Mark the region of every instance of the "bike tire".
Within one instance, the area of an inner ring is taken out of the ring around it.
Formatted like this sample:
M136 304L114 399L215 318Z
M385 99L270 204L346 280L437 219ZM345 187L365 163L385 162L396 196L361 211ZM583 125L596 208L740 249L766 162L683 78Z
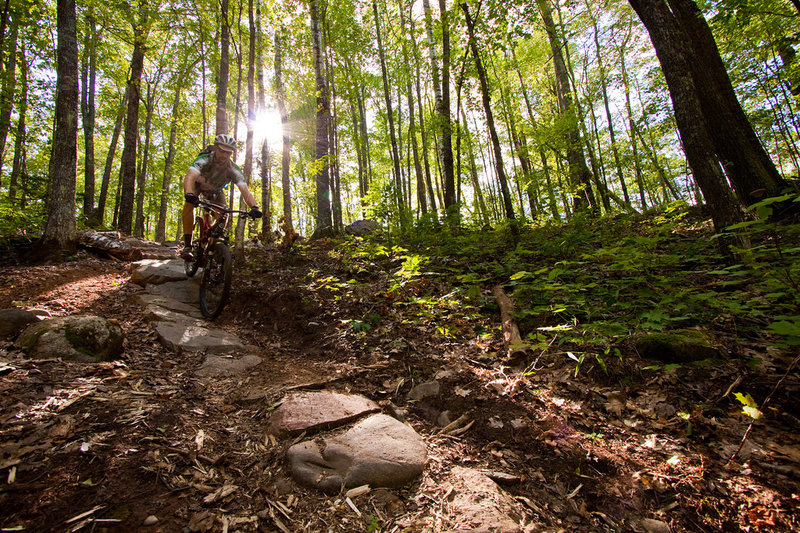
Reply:
M201 252L200 254L199 242L201 237L202 224L203 224L202 218L196 217L193 231L192 242L192 249L193 259L190 261L184 261L185 273L189 278L193 277L199 269Z
M217 318L229 299L232 279L232 257L229 249L223 242L216 242L208 252L201 281L199 295L201 312L206 319L213 320Z

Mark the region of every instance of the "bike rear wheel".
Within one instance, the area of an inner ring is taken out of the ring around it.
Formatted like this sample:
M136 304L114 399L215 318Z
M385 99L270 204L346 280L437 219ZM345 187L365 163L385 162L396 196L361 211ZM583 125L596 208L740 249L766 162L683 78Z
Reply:
M197 271L200 265L201 255L200 244L203 221L201 217L196 217L193 231L192 242L192 251L193 259L190 261L184 260L185 273L189 278L193 277Z
M230 250L223 242L216 242L208 252L206 259L199 292L201 313L208 319L212 320L219 316L229 297L230 293L232 277L232 259Z

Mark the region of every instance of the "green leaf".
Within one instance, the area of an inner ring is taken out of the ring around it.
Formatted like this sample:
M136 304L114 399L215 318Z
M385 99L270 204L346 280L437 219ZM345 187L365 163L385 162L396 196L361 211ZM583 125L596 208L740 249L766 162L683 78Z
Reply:
M526 271L519 271L511 276L510 279L513 280L518 280L531 275L531 273Z

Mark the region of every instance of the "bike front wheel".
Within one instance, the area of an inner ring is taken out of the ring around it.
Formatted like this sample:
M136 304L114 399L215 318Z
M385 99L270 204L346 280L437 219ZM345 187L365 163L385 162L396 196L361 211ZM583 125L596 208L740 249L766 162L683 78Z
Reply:
M213 320L218 317L229 298L232 278L232 259L230 250L223 242L216 242L208 252L201 280L199 295L201 312L206 319Z

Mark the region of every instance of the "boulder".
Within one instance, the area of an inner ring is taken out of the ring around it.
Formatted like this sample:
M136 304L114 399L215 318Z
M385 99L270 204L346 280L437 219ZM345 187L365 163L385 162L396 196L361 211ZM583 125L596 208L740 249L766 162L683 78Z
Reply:
M319 441L305 441L290 447L287 456L293 478L300 484L332 494L339 492L343 488L350 488L367 484L373 487L401 487L412 481L422 473L427 455L425 441L412 428L387 415L377 414L362 421L342 435Z
M21 348L29 358L40 359L61 358L65 360L84 362L97 362L111 360L121 355L124 336L121 326L115 321L96 316L78 315L43 320L26 328L14 343Z
M132 263L130 266L131 278L132 281L142 286L149 284L160 284L171 282L180 281L186 279L186 275L183 261L178 259L147 259Z
M335 428L355 420L365 415L380 411L379 406L374 402L362 396L338 393L330 391L318 391L293 393L286 397L282 403L271 416L269 431L274 434L298 434L304 431L322 428Z
M635 341L635 346L640 356L646 359L652 359L667 363L675 363L682 364L707 359L722 358L722 353L703 332L696 330L685 329L679 330L649 334L638 337Z
M379 223L373 220L357 220L345 227L345 232L348 234L358 236L366 236L377 232L381 229Z
M32 322L37 322L41 319L33 312L17 308L0 309L0 338L11 338L15 337Z

